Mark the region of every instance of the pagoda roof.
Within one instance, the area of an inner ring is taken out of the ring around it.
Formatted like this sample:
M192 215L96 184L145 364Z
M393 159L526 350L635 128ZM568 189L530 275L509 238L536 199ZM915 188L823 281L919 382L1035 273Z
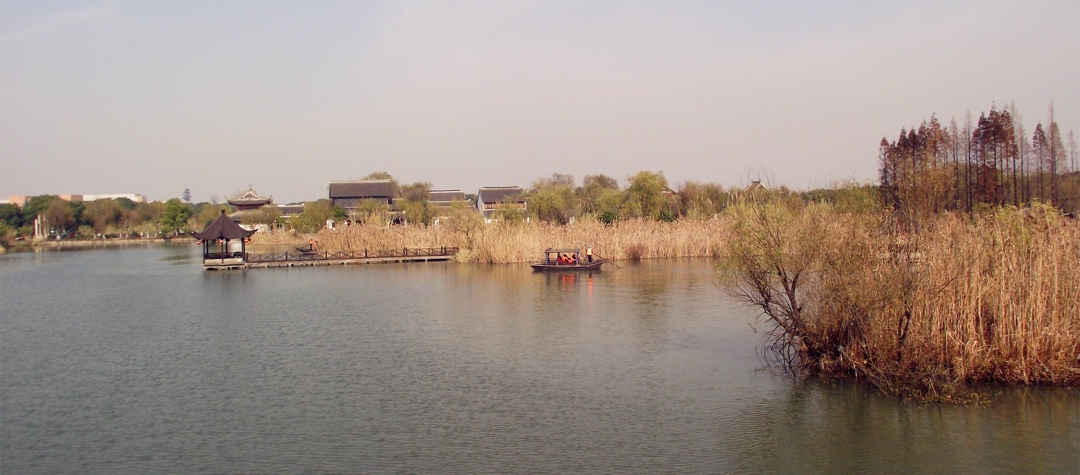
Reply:
M249 185L249 189L243 194L237 197L227 199L228 203L235 206L243 206L264 205L272 202L272 197L263 197L259 195Z
M221 215L205 229L200 232L192 233L192 236L199 240L208 241L223 239L232 240L245 238L254 234L256 230L246 230L241 227L222 211Z

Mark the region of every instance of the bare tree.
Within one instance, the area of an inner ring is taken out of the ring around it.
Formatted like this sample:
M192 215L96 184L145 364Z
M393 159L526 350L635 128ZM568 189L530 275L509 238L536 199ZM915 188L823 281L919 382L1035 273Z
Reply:
M1051 120L1050 124L1048 137L1049 147L1047 158L1049 161L1048 167L1050 175L1051 185L1051 202L1057 205L1060 201L1059 190L1059 179L1061 164L1064 160L1065 150L1062 142L1062 138L1057 123ZM1051 119L1053 118L1053 112L1051 106Z
M1044 180L1044 167L1046 164L1046 157L1048 148L1047 139L1042 124L1038 123L1035 129L1032 140L1032 145L1036 166L1038 201L1045 201Z
M1069 131L1069 141L1068 145L1069 149L1070 164L1069 171L1072 172L1077 172L1077 143L1073 131Z

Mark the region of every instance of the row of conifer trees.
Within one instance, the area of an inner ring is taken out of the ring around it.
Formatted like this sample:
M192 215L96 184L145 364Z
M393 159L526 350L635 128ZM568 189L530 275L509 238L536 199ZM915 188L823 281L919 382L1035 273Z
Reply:
M1038 123L1032 134L1028 134L1015 107L1001 108L994 107L973 122L969 116L962 127L953 119L948 126L943 126L934 115L917 128L903 129L895 142L882 138L879 153L881 196L883 203L896 209L936 211L947 210L971 211L981 204L1025 206L1034 202L1050 203L1060 209L1075 210L1080 204L1080 180L1077 174L1077 146L1072 132L1064 139L1050 107L1046 123Z

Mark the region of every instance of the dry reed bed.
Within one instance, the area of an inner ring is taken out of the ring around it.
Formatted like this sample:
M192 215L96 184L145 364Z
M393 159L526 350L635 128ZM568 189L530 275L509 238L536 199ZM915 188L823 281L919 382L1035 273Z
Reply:
M681 257L711 257L719 255L723 248L726 225L724 220L695 221L689 220L672 223L643 220L625 221L613 226L607 226L595 220L584 220L565 226L543 223L527 223L486 227L478 235L466 260L474 262L493 263L526 262L536 260L545 248L583 248L591 244L597 256L618 260Z
M591 244L596 255L616 259L637 259L679 257L712 257L720 255L724 246L728 219L688 220L670 223L647 220L629 220L608 227L596 220L586 219L567 225L540 223L496 223L479 226L468 233L450 226L421 227L417 226L359 226L339 227L335 230L323 229L315 236L284 233L256 234L253 239L254 244L278 244L303 245L313 236L324 250L390 249L453 246L462 248L457 260L464 262L487 263L519 263L537 260L546 248L584 248Z
M915 272L923 281L916 287L911 328L912 345L924 354L914 361L927 360L931 368L958 381L999 381L1009 383L1080 384L1080 230L1074 221L1026 223L1016 212L1003 210L973 225L966 226L954 219L939 219L925 246L925 259L921 259Z
M823 206L794 212L749 210L737 213L731 266L738 295L763 309L773 326L769 334L778 351L796 355L793 363L818 374L863 376L887 391L944 399L964 393L971 383L986 382L1064 385L1080 385L1080 229L1075 221L1059 219L1053 213L1035 223L1013 210L1003 209L971 223L947 214L919 219L918 232L900 231L885 216L841 214Z

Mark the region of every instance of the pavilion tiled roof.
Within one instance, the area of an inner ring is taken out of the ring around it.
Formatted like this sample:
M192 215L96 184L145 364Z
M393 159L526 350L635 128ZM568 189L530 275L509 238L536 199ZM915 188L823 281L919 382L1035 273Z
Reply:
M200 232L192 233L192 236L199 240L208 241L223 239L233 240L245 238L254 234L256 230L246 230L241 227L222 211L221 215L205 229Z

